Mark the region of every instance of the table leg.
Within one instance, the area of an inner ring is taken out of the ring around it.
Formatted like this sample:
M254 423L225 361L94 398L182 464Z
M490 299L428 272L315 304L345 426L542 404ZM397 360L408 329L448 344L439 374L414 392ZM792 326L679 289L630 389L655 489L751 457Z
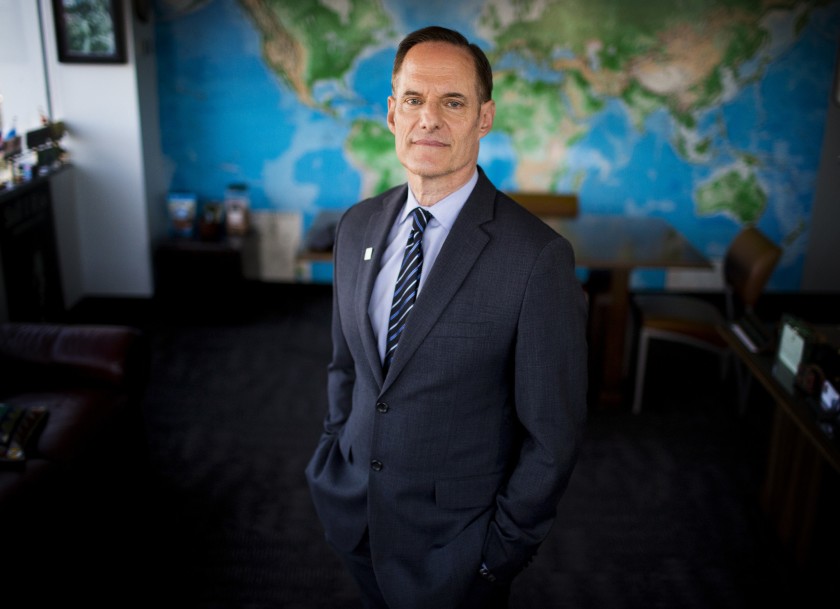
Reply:
M627 326L629 315L629 269L595 270L590 275L589 287L590 303L590 326L589 330L590 354L590 393L594 402L602 406L618 406L624 402L623 384Z

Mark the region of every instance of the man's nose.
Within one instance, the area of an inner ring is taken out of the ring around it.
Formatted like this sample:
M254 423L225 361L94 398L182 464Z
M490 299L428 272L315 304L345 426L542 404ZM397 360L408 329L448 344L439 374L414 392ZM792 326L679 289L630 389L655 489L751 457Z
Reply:
M441 116L439 107L435 104L428 103L423 105L421 112L421 126L430 130L439 128L441 123Z

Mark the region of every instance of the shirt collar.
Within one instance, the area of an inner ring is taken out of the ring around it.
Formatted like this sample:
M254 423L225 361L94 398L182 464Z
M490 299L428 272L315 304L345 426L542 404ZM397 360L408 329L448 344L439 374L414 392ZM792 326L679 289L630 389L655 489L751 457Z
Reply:
M478 171L476 170L468 181L460 188L442 199L427 209L433 214L434 219L448 231L450 230L460 212L473 190L478 180ZM399 224L402 224L413 210L420 205L419 204L409 186L407 200L400 217Z

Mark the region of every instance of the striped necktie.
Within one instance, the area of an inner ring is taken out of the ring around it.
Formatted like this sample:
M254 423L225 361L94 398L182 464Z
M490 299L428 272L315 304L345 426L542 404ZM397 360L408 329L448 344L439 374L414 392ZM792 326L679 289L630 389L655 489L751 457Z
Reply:
M423 233L432 217L431 213L421 207L416 207L411 213L413 221L413 227L409 236L395 286L393 300L389 318L385 353L383 365L383 371L386 375L392 361L397 344L404 328L409 313L414 306L419 284L423 259L422 244Z

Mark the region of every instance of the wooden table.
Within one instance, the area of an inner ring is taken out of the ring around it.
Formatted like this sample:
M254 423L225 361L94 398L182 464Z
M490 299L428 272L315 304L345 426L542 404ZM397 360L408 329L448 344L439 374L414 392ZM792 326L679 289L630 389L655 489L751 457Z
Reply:
M596 368L590 376L594 382L590 392L600 405L616 405L624 401L623 385L626 335L630 308L629 282L631 272L638 268L711 268L711 263L680 233L664 219L656 217L634 217L592 214L573 218L541 217L546 223L570 241L576 257L576 265L590 270L590 363Z

